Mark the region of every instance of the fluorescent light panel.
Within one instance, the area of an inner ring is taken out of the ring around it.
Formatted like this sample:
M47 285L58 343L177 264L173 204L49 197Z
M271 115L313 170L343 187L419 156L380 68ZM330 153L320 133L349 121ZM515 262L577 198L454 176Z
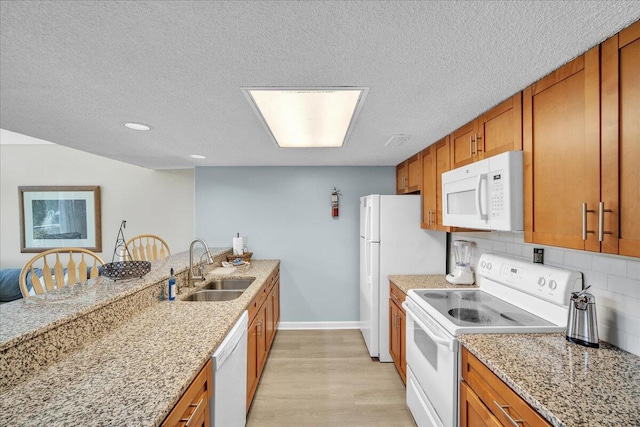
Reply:
M275 143L281 148L298 148L309 147L314 148L337 147L343 146L352 130L367 92L369 88L353 87L332 87L327 88L242 88L245 95Z

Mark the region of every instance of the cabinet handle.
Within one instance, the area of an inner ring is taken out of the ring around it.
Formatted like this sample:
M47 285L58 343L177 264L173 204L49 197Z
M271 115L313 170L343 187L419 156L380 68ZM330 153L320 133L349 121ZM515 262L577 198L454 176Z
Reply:
M506 408L510 408L510 406L508 405L502 405L498 403L498 402L494 400L494 403L498 408L504 415L512 424L515 427L520 427L521 424L524 425L524 421L522 420L514 420L510 415L505 409Z
M198 413L200 407L204 400L204 398L201 398L197 405L195 404L191 404L188 406L192 407L195 407L195 409L192 413L188 419L182 418L179 420L182 422L186 422L185 427L189 427L196 413Z
M588 210L587 207L587 203L583 203L582 206L582 240L586 241L587 239L587 234L590 233L594 233L594 231L592 230L587 230L587 213L595 213L595 211L593 210Z
M483 137L475 133L475 153L476 155L479 154L480 148L478 139L480 139Z
M260 336L262 335L262 320L260 320L257 324L257 335Z
M470 136L469 141L470 158L471 157L473 157L473 136Z
M598 222L599 227L598 232L598 238L601 243L604 239L604 234L612 234L612 232L608 231L604 231L604 214L605 212L610 213L614 212L610 209L604 209L604 202L600 202L599 205L599 210L598 215L599 213Z

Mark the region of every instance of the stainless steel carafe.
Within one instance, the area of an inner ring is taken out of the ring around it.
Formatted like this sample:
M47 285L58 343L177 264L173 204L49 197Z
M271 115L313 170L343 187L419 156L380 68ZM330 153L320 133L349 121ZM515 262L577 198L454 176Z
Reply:
M590 347L599 348L599 342L595 298L592 294L586 293L589 287L577 292L572 292L569 304L567 328L566 331L566 339L571 342Z

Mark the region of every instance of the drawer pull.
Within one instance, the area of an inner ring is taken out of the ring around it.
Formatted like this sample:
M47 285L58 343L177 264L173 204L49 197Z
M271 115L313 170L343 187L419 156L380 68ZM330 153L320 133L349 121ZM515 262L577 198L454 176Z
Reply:
M498 402L494 400L494 403L507 419L511 422L514 427L520 427L520 425L524 425L524 421L522 420L514 420L510 415L505 409L511 408L510 407L509 405L502 405L498 403Z
M199 402L196 404L192 404L188 405L191 407L195 407L195 409L188 419L183 418L179 420L182 422L186 422L185 427L189 427L191 422L192 422L193 418L199 411L200 405L204 402L204 398L201 398Z

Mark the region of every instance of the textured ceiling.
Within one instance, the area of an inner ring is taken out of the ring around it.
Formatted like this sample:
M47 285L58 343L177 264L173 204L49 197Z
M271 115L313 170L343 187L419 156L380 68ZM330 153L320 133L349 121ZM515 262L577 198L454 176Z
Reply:
M78 1L2 1L0 5L1 25L0 67L0 127L9 130L137 165L157 169L213 165L395 165L572 58L640 18L640 1L528 1L330 2ZM278 149L271 141L239 88L250 86L365 86L370 88L359 119L346 146L340 149ZM412 135L404 145L394 148L383 146L392 134ZM131 120L152 125L150 132L134 132L121 126ZM208 156L199 162L188 157L195 153Z

